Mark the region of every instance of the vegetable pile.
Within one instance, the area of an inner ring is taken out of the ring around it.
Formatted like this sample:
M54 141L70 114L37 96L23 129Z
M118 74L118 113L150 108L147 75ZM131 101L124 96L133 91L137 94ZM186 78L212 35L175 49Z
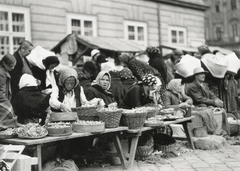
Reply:
M45 135L47 135L47 131L45 127L46 126L40 126L39 124L33 123L29 123L25 125L20 125L22 126L16 129L16 133L20 136L28 138L36 138L41 137Z

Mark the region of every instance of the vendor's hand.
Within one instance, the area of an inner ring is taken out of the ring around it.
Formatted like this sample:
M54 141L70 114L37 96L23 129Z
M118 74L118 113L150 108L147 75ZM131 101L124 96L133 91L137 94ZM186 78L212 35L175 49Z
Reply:
M42 94L48 95L49 94L52 92L52 88L47 88L49 89L42 90Z
M61 103L60 108L63 112L71 112L71 108L70 108L63 104L62 105Z
M104 103L103 99L100 99L98 102L98 106L103 107L105 106L105 101Z
M181 108L187 108L192 106L187 103L182 103L178 106Z
M215 105L218 107L222 108L223 106L223 102L221 100L217 99L215 100L214 101Z

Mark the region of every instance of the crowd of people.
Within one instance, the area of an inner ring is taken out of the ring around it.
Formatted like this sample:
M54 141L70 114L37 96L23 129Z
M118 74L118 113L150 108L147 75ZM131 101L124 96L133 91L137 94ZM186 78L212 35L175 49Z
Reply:
M0 109L1 113L0 118L0 128L5 129L9 127L16 127L21 124L26 124L30 122L36 122L44 125L47 114L52 111L71 112L71 108L83 106L95 98L101 99L102 106L116 106L120 108L129 109L143 106L154 105L159 105L166 108L173 107L181 108L185 109L193 106L198 106L205 107L209 106L225 108L227 112L233 113L237 116L238 105L237 104L237 87L236 80L238 71L232 72L226 66L225 72L221 76L215 75L218 68L210 65L207 60L225 56L218 52L212 53L206 45L203 45L198 48L199 52L191 56L185 54L181 49L176 49L164 58L157 47L148 47L143 54L148 56L149 60L148 63L138 60L134 53L123 53L119 55L120 66L110 62L106 56L96 49L92 50L91 55L91 61L85 62L83 69L75 68L68 68L58 73L55 69L60 62L57 56L48 56L44 59L40 59L45 69L33 65L28 61L27 57L35 47L31 42L25 40L20 43L19 49L13 55L7 54L0 60ZM186 67L180 67L185 65L184 61L197 61Z

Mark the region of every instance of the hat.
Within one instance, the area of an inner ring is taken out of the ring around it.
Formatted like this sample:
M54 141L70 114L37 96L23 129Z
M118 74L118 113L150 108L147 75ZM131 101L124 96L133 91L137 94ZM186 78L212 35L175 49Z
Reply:
M193 72L194 72L194 75L202 73L209 73L206 71L201 67L197 67L199 68L195 68Z
M16 60L14 56L8 53L0 60L3 62L7 65L9 66L15 64L16 62Z
M91 52L91 57L93 57L97 54L100 54L100 51L96 49L93 49Z
M176 49L171 53L175 56L179 56L179 57L183 55L183 51L180 49Z
M84 70L92 74L94 74L96 71L96 67L93 62L89 61L85 62L85 63L83 67L83 71Z
M108 62L108 58L105 56L101 54L98 56L98 57L96 62L99 63L103 63Z
M57 66L60 62L58 58L59 57L53 56L48 56L47 58L42 60L44 65L45 65L46 69L49 69L49 66L53 64L57 64Z

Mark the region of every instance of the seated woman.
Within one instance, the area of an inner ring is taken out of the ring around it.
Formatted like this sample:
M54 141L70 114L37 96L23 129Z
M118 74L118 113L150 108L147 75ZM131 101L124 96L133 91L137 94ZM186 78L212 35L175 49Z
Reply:
M122 104L120 104L119 108L130 109L137 107L140 107L148 104L153 103L153 99L151 98L152 94L150 92L154 91L154 88L156 84L157 86L157 81L156 77L151 74L147 74L149 75L144 76L142 80L143 81L139 81L131 87L129 89L125 96L124 96Z
M167 86L167 90L165 92L165 99L164 103L165 107L169 107L178 108L176 107L184 108L191 107L191 106L193 103L192 99L188 96L185 95L183 86L181 84L181 79L174 79L170 81Z
M106 71L101 71L97 76L94 84L88 89L86 94L87 100L91 100L95 98L99 98L104 100L105 105L108 105L115 102L114 96L110 90L111 84L111 78L110 74Z
M83 104L87 103L87 100L82 87L79 83L78 79L78 75L76 70L72 68L68 68L61 73L59 77L58 84L58 88L53 88L53 89L49 102L51 107L53 111L71 112L71 108L78 107L82 105Z
M21 78L20 79L19 86L20 90L19 91L15 96L15 97L12 102L15 114L19 117L17 119L19 123L23 124L32 123L39 123L40 119L42 119L41 120L40 124L44 125L47 114L46 110L49 106L49 101L50 95L45 96L39 91L37 81L32 75L27 74L23 74Z

